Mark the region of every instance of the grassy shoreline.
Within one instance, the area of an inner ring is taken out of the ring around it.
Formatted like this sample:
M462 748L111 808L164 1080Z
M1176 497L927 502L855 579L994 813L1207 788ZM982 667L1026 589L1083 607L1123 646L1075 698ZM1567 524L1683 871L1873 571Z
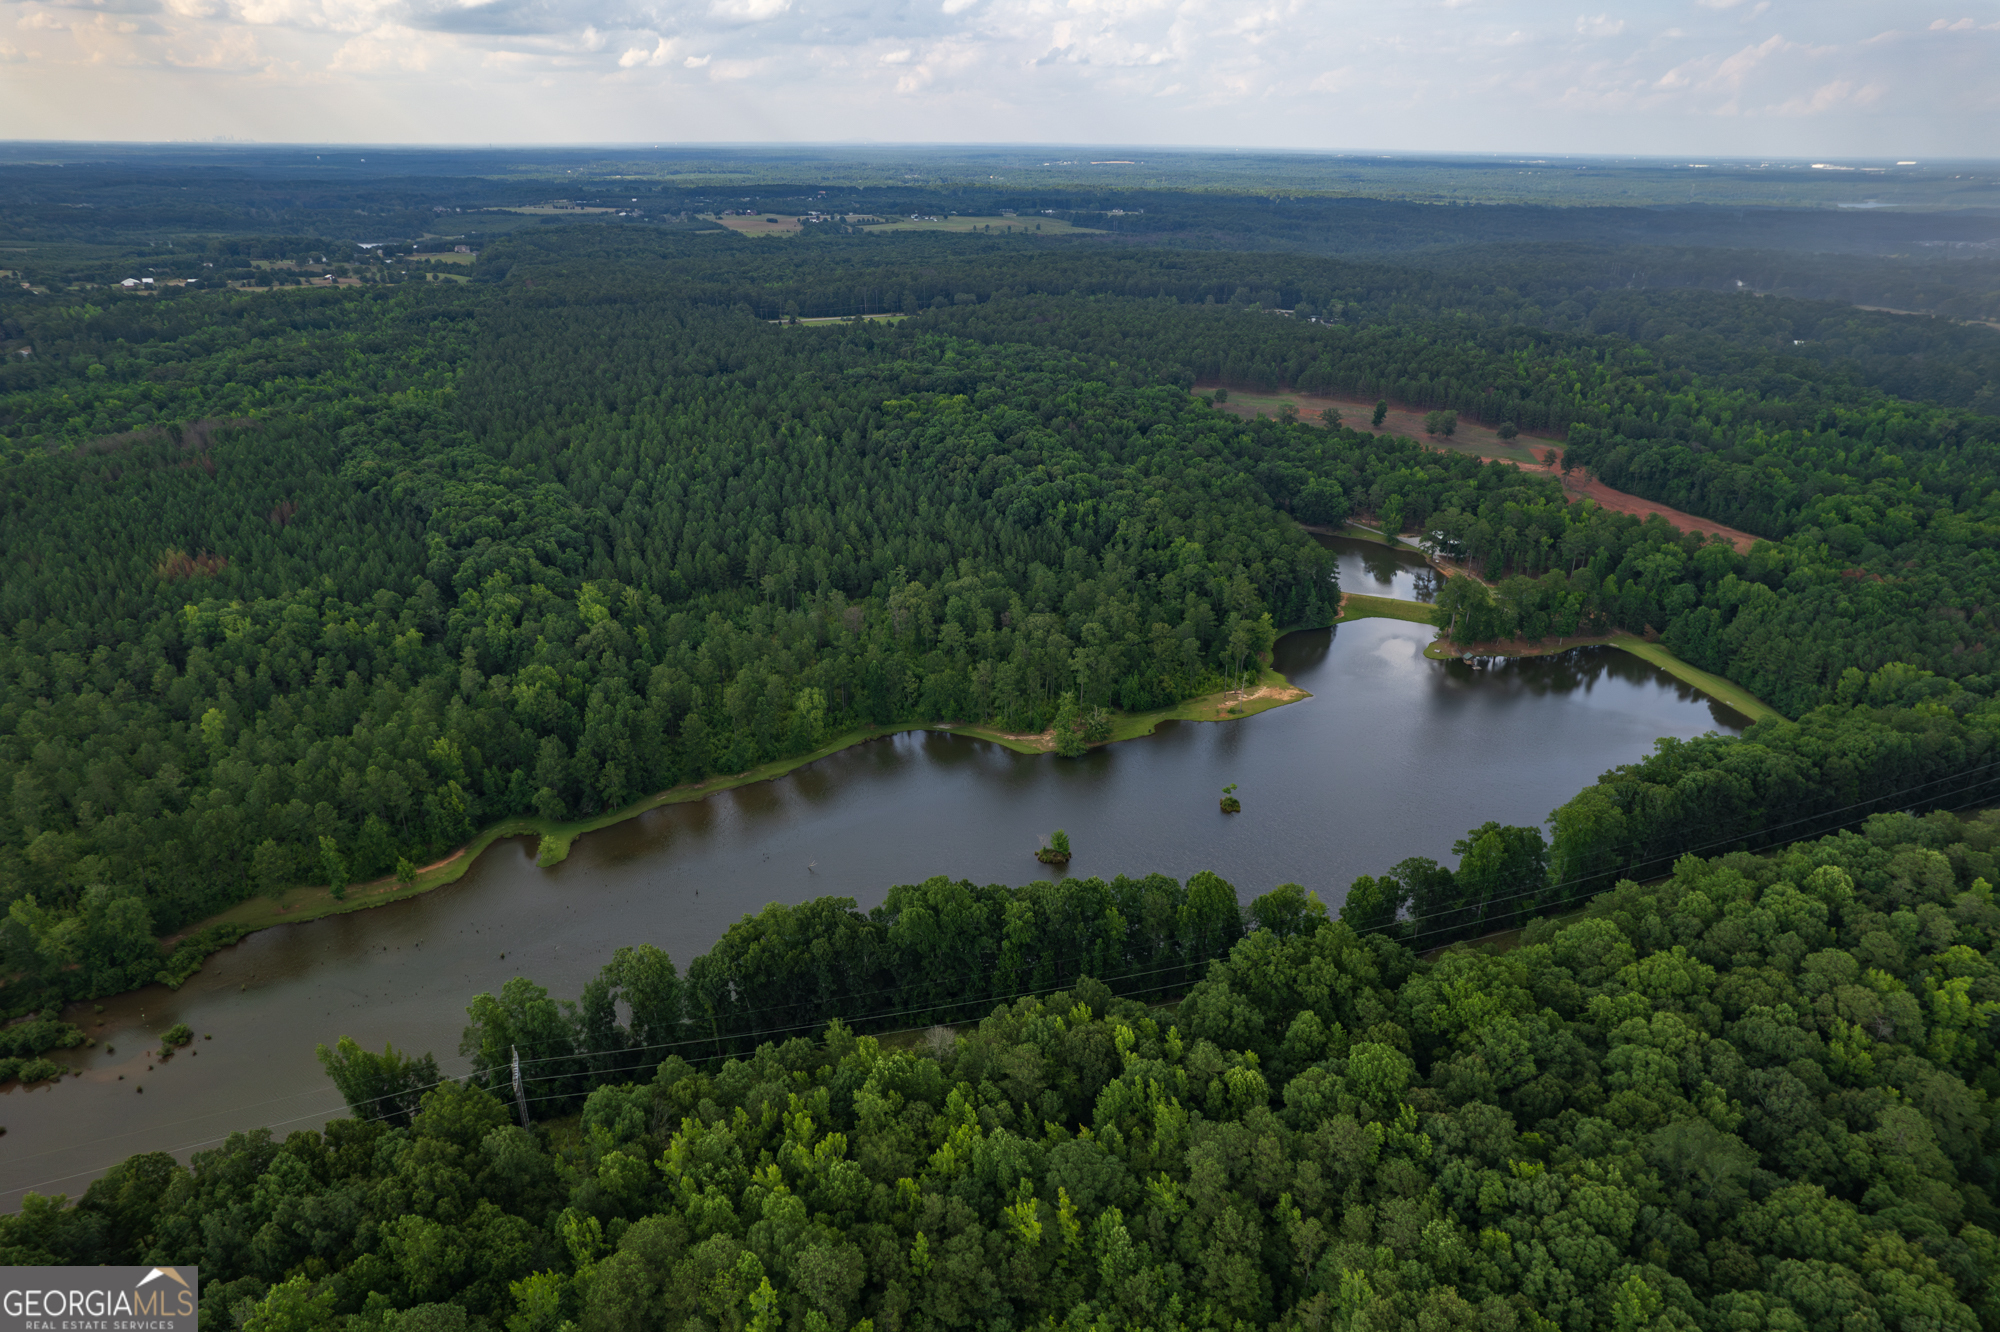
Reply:
M1389 618L1432 627L1432 607L1427 603L1409 601L1401 599L1351 593L1342 595L1339 623L1368 618Z
M1519 657L1547 655L1577 647L1604 645L1620 648L1648 662L1705 695L1745 715L1752 723L1770 718L1782 718L1782 714L1733 681L1685 662L1660 644L1623 630L1606 635L1561 638L1553 642L1476 650L1473 655ZM1339 622L1368 618L1389 618L1429 625L1431 608L1428 604L1362 594L1343 594ZM1349 522L1338 531L1339 536L1378 543L1400 549L1415 549L1405 542L1392 541L1381 532ZM1439 637L1426 647L1423 654L1431 660L1447 660L1463 655ZM1448 576L1462 576L1462 571L1451 569Z
M1518 658L1547 655L1587 646L1612 646L1637 656L1714 700L1745 715L1752 723L1770 718L1782 718L1782 714L1734 682L1685 662L1660 644L1622 630L1608 635L1570 637L1528 646L1514 646L1506 650L1474 649L1469 655ZM1466 654L1438 639L1425 648L1425 656L1433 660L1449 660Z
M1507 649L1474 649L1473 655L1515 657L1542 656L1586 646L1611 646L1627 651L1720 703L1745 715L1752 723L1783 715L1734 682L1685 662L1661 644L1623 631L1605 635L1573 637L1531 645L1512 645ZM1339 623L1368 618L1389 618L1431 626L1431 607L1424 603L1360 594L1343 594ZM1449 660L1464 655L1439 636L1424 648L1424 655L1431 660Z
M390 879L349 886L345 897L337 900L327 886L300 886L276 899L253 897L162 939L163 948L218 926L234 926L247 933L278 925L295 924L399 902L459 881L483 852L503 837L539 836L537 864L548 869L565 860L576 839L663 806L700 800L716 793L777 778L857 744L911 731L929 730L987 740L1024 755L1053 752L1053 734L1021 735L978 724L933 722L857 728L804 755L771 761L740 773L677 786L588 819L564 821L532 816L511 817L489 826L447 858L421 870L409 886ZM1262 667L1256 684L1245 690L1199 696L1170 707L1135 713L1115 712L1111 743L1151 735L1163 721L1235 721L1311 696L1276 671Z

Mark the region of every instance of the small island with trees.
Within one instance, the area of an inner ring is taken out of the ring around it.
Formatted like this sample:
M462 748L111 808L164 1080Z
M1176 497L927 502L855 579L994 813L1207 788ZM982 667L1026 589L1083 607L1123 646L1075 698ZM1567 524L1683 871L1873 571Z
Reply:
M1052 834L1047 843L1039 848L1036 853L1037 860L1045 864L1066 866L1072 858L1071 846L1065 831L1058 829Z
M1228 814L1233 814L1241 811L1241 801L1233 794L1237 788L1237 783L1232 783L1225 786L1220 801L1221 812Z

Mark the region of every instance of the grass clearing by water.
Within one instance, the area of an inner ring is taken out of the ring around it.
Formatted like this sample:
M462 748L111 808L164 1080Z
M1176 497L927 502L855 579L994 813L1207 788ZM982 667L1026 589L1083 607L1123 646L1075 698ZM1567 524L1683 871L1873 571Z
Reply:
M1432 608L1431 604L1362 594L1351 594L1342 595L1339 623L1368 618L1388 618L1432 626Z

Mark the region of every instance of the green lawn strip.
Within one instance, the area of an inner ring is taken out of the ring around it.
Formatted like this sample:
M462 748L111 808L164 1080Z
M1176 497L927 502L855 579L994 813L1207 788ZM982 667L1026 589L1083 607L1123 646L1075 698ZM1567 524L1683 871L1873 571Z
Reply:
M1782 714L1724 677L1697 668L1677 657L1662 645L1628 633L1620 632L1609 635L1564 639L1546 652L1565 651L1577 647L1605 645L1616 647L1652 664L1712 699L1741 713L1754 722L1770 718L1782 718ZM1426 647L1423 655L1433 660L1452 660L1464 654L1440 638ZM1474 653L1480 655L1526 656L1546 655L1542 652L1521 653Z
M1377 596L1350 593L1343 595L1339 622L1370 618L1390 618L1431 626L1433 609L1430 604Z
M336 899L326 886L304 886L288 890L278 900L255 896L161 940L165 948L209 930L228 925L246 933L276 925L300 923L399 901L458 881L486 849L502 837L538 835L537 865L549 869L565 860L577 836L606 828L657 807L702 799L718 792L773 779L853 745L903 732L926 730L973 736L1026 755L1050 752L1051 747L1038 737L1020 737L986 726L967 723L908 723L852 730L807 754L768 762L738 774L682 785L586 820L562 821L533 816L510 817L485 829L450 858L418 874L410 886L389 879L349 886L344 898ZM1141 713L1114 713L1113 742L1148 735L1165 720L1234 720L1264 711L1297 699L1264 697L1229 704L1227 693L1194 698L1170 707ZM1279 672L1263 669L1257 683L1288 689L1291 683Z
M1750 718L1753 722L1783 716L1779 712L1726 678L1696 667L1680 659L1659 643L1650 642L1634 635L1621 633L1612 635L1608 642L1659 667L1675 677Z

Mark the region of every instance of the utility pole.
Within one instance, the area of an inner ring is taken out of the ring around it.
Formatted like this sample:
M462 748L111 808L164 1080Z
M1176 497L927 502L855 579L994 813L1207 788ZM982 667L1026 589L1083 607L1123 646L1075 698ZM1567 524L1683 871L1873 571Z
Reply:
M529 1126L529 1119L523 1087L518 1050L518 1046L510 1046L512 1058L512 1082L522 1126L526 1130Z

